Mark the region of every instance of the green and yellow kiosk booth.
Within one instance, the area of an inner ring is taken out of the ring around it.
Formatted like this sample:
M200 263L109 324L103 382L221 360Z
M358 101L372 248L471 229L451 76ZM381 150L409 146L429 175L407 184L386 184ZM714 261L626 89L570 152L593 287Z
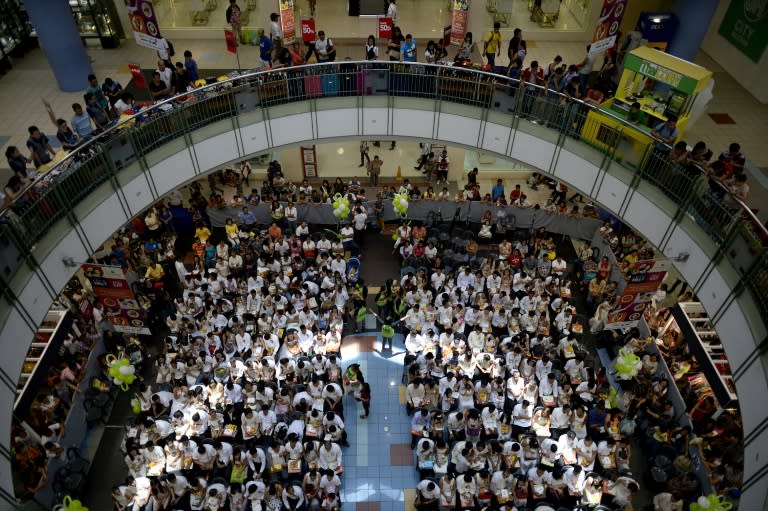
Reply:
M673 116L677 117L677 126L680 138L685 132L693 107L702 91L707 88L712 78L712 72L702 67L655 49L643 46L633 50L626 55L622 74L614 97L603 102L600 107L591 111L581 133L584 140L605 151L613 145L618 135L622 138L617 156L632 164L639 164L648 146L653 140L649 133L655 126ZM623 126L620 120L626 120L637 127L636 131ZM630 112L634 102L640 105L639 112Z

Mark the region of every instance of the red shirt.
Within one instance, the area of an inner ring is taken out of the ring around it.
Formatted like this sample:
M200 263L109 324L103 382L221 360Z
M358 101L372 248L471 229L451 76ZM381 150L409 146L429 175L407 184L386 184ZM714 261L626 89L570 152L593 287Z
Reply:
M534 76L531 68L529 67L524 70L521 76L521 81L538 85L544 85L544 78L543 69L537 68L536 74Z
M519 269L521 266L522 260L520 255L510 254L510 256L508 256L508 261L510 265L513 269Z

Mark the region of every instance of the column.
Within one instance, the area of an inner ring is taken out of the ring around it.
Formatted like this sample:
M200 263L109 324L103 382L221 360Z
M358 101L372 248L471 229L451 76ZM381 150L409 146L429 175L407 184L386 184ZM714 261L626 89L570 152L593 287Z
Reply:
M87 76L93 72L91 65L67 0L23 0L30 20L36 31L40 45L44 52L60 88L63 92L75 92L85 90L88 86Z
M693 61L700 48L713 16L718 6L718 0L677 0L674 12L680 21L678 29L667 50L671 54L688 61Z

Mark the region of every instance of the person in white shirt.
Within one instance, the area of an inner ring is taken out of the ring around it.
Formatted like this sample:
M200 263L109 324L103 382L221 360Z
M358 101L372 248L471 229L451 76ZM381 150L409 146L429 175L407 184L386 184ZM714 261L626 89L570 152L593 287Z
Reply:
M340 446L336 443L332 442L332 436L325 434L323 445L319 448L318 459L318 466L324 470L331 470L338 473L342 466L342 452Z
M532 423L533 409L533 405L528 400L524 400L518 403L513 409L512 413L513 421L512 420L513 428L513 436L518 437L520 433L525 433L530 427Z
M653 511L681 511L684 509L683 505L683 501L679 493L672 491L674 492L662 492L654 496L653 501Z
M439 504L440 491L438 486L435 482L425 479L418 483L416 488L417 498L420 504L418 509L432 510L437 509ZM394 4L394 0L391 0Z
M588 436L583 439L578 441L576 445L576 452L579 464L586 471L588 472L593 471L597 453L597 446L594 442L591 437Z

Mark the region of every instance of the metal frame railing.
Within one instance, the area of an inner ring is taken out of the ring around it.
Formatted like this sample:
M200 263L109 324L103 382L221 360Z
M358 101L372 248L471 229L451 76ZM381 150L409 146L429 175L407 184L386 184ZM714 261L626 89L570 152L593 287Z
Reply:
M269 70L234 76L226 81L212 84L158 103L130 117L84 144L31 184L0 216L0 237L9 240L20 254L27 254L58 220L71 215L72 209L100 185L111 180L119 187L119 173L136 159L142 161L156 149L182 137L188 145L194 132L210 124L261 109L266 119L280 114L277 107L289 103L347 96L358 96L362 107L368 98L385 96L396 102L408 97L435 100L434 110L444 110L454 104L478 107L483 120L493 113L509 115L511 127L545 138L549 137L560 146L575 140L586 143L603 154L601 166L607 170L615 161L635 174L634 187L647 182L678 206L674 216L678 221L685 215L694 220L712 240L721 246L720 255L729 258L735 245L744 245L739 252L743 288L748 290L764 315L768 319L768 261L764 249L768 232L748 207L734 199L735 207L728 207L705 190L706 172L691 166L682 166L666 161L650 138L643 153L632 163L618 151L628 131L643 131L607 110L599 110L602 115L611 118L616 128L589 117L595 106L556 92L496 74L450 66L379 61L372 62L346 61ZM0 277L0 286L6 288L12 273ZM587 133L591 133L597 142L584 140Z

